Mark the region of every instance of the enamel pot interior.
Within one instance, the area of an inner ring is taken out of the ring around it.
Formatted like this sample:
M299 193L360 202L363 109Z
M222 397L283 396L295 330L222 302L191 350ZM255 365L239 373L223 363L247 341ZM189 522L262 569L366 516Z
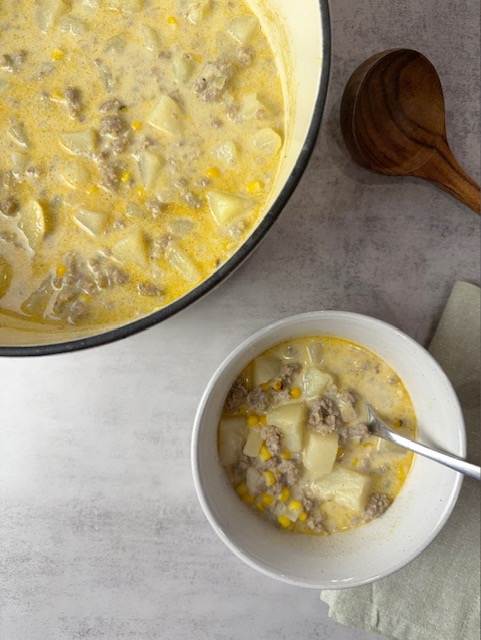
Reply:
M14 323L4 315L0 321L0 356L41 355L73 351L114 341L136 333L170 317L194 302L225 280L255 248L279 215L298 183L306 167L318 135L327 91L330 55L330 26L327 0L305 0L294 5L291 0L249 0L252 8L259 18L275 52L284 89L286 116L286 137L283 155L277 178L263 217L251 234L230 259L208 278L183 297L153 313L129 323L115 323L105 326L62 330L27 321Z

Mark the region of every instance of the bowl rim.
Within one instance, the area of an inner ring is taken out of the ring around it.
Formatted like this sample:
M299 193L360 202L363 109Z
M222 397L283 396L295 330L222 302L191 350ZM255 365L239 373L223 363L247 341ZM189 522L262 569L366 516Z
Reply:
M322 37L322 62L320 69L318 90L311 119L303 145L292 171L279 194L266 213L260 224L232 256L216 271L186 294L169 305L151 313L144 317L92 336L64 341L36 345L14 346L0 346L0 356L20 357L50 355L72 352L108 344L139 333L175 315L202 298L225 280L244 262L265 236L267 232L277 219L295 190L307 166L314 149L319 133L326 101L331 67L332 43L329 0L317 0L320 10L320 26Z
M230 364L243 354L254 344L278 330L309 319L336 318L342 317L348 319L365 321L393 332L400 338L405 340L421 353L451 390L453 407L459 417L459 450L453 453L460 456L466 456L466 432L462 410L458 397L447 375L431 353L415 340L392 324L372 316L355 312L329 309L305 312L281 318L262 327L247 337L224 358L208 381L200 400L195 414L191 440L191 468L196 495L206 518L217 535L235 555L253 569L269 577L293 586L325 590L336 590L369 584L392 574L411 563L429 546L442 530L450 516L458 499L464 478L461 473L456 473L453 477L449 493L446 497L444 506L432 531L416 549L405 558L401 559L384 571L379 572L372 576L347 582L339 581L322 581L314 582L309 579L295 578L274 570L271 565L257 556L253 557L229 537L218 522L204 489L201 475L198 442L203 426L203 415L209 402L212 393ZM283 340L273 339L272 346Z

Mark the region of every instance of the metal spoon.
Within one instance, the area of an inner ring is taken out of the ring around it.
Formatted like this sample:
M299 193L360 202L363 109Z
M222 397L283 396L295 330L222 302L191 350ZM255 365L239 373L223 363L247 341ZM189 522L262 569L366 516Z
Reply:
M369 58L354 71L347 84L342 99L340 113L341 128L345 143L353 159L359 164L372 171L392 176L415 176L434 182L480 215L480 187L460 166L449 147L446 136L444 99L441 83L435 68L428 59L419 52L407 49L394 49L381 52Z
M366 423L371 434L385 439L399 446L424 456L477 480L481 480L481 471L480 467L470 463L459 457L436 450L414 441L397 433L387 426L375 412L369 404L367 405L368 415L368 419Z

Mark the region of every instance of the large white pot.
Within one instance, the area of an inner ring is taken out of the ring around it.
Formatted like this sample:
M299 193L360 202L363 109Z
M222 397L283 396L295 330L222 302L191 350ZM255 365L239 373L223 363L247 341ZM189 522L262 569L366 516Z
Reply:
M102 344L126 337L151 326L173 315L186 307L221 283L250 253L263 237L279 215L298 183L306 167L317 138L327 91L330 60L330 29L328 0L304 0L295 3L291 0L248 0L261 21L275 51L284 88L286 108L286 136L284 154L277 179L262 220L233 256L211 276L187 294L173 303L145 317L131 322L74 331L70 328L64 331L44 328L27 321L22 325L9 323L8 319L0 319L0 356L40 355L71 351Z

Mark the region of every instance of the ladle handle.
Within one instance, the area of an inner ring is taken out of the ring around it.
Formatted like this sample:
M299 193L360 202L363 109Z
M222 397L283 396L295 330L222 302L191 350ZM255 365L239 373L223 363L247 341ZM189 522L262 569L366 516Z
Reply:
M461 201L479 215L481 214L481 196L480 187L461 167L454 156L446 140L442 139L432 156L425 164L416 170L415 175L436 183L443 189Z

